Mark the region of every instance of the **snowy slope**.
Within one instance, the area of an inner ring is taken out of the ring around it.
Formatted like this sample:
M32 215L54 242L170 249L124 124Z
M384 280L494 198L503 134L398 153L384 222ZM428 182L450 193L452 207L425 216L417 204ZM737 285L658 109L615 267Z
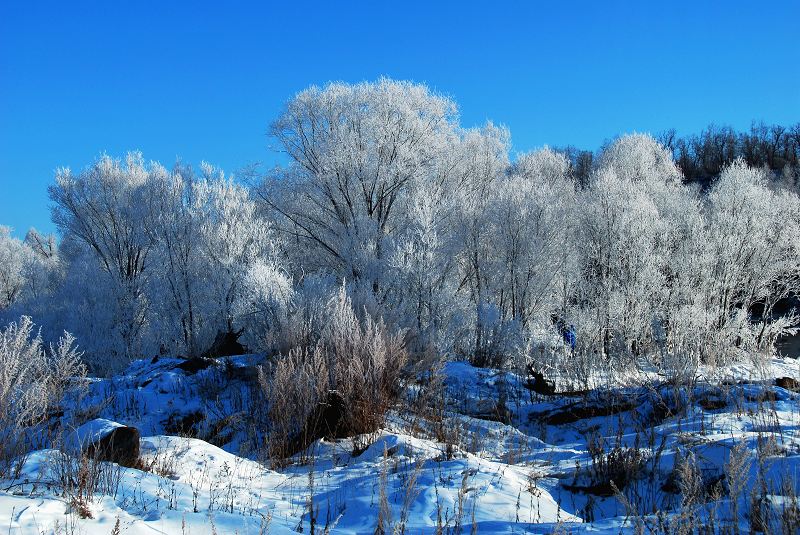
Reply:
M543 397L526 390L523 380L511 374L474 368L464 363L450 363L443 369L445 394L442 420L437 423L400 409L391 413L385 428L375 434L336 441L319 441L281 470L268 469L248 447L254 434L229 415L256 409L246 387L258 357L250 355L218 363L198 371L180 369L181 360L137 361L123 375L93 382L87 397L65 411L65 420L79 415L92 418L74 433L84 437L120 424L138 427L143 432L141 470L103 463L95 469L103 479L96 494L82 497L89 517L80 519L74 493L63 481L81 472L76 457L53 450L34 451L26 460L18 479L0 485L0 529L10 534L47 533L112 533L119 521L119 533L291 533L299 532L374 533L379 520L388 531L415 533L459 532L502 533L549 533L568 526L574 532L610 533L633 532L639 521L671 531L681 520L679 509L684 499L675 471L690 456L706 497L716 488L724 490L732 455L742 462L741 481L747 492L764 485L774 519L795 505L800 489L800 394L770 385L764 375L799 377L797 361L778 360L756 380L717 386L701 383L678 394L666 387L615 387L579 395ZM694 517L731 525L731 500L724 492L714 500L698 500L688 508ZM630 455L631 474L616 496L598 483L610 469L609 452ZM164 434L189 415L184 435L202 436L207 440ZM745 367L732 371L740 382L748 378ZM748 509L749 494L740 497L739 510ZM751 519L739 514L743 531Z

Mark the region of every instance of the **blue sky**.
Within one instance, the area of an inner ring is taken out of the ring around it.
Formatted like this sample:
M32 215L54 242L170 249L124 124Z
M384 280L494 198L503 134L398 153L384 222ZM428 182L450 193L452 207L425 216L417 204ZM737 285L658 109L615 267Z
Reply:
M631 130L657 132L673 127L683 134L696 133L711 122L745 129L753 119L787 124L800 121L800 1L777 2L362 2L127 2L30 2L2 0L0 4L0 224L13 226L20 237L31 226L52 232L46 189L57 167L83 168L103 152L119 156L132 149L143 150L145 157L171 164L178 157L193 164L205 159L232 172L251 162L273 163L279 158L266 135L267 126L290 96L308 85L335 80L354 82L385 76L424 82L458 101L463 125L478 125L489 119L510 127L515 152L549 144L597 148L604 140Z

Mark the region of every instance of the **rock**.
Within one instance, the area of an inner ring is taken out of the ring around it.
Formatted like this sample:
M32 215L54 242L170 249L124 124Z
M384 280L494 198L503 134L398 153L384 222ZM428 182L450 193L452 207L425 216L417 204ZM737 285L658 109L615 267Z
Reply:
M128 467L138 467L140 452L140 432L134 427L126 426L109 420L101 419L96 419L82 425L71 434L65 442L66 450L89 456L101 461L113 462Z
M115 429L109 434L102 438L98 443L90 445L86 450L87 455L95 457L99 460L113 462L125 467L136 468L140 467L140 432L135 427L123 426Z
M800 392L800 382L796 379L789 377L783 377L775 379L775 385L778 387L795 392Z

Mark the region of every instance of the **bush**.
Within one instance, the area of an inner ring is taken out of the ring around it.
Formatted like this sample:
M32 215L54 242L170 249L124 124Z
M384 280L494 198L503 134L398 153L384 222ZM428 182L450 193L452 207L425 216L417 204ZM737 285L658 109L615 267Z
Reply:
M406 360L406 352L402 333L390 334L384 323L367 316L362 320L358 320L346 291L342 288L327 304L324 322L316 332L320 333L315 343L290 349L287 355L278 359L269 375L263 368L260 375L260 383L267 400L270 429L268 446L270 457L274 460L283 459L295 452L305 449L313 440L324 437L341 438L375 431L383 422L386 411L397 395L399 378Z
M45 348L41 337L37 332L34 336L34 325L29 317L23 316L18 323L13 321L0 332L0 475L7 475L15 457L26 453L33 444L31 431L48 421L68 390L85 375L85 368L80 359L81 355L73 345L74 338L66 332L56 345Z

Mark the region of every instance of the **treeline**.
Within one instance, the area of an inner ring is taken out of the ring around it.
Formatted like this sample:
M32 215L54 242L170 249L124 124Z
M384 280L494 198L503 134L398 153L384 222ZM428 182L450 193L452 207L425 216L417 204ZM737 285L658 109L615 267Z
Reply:
M312 87L293 97L269 129L290 161L244 186L207 164L198 172L180 164L168 169L133 153L123 160L105 157L80 172L59 171L49 192L62 241L31 231L24 242L0 232L0 307L8 320L26 314L42 325L45 340L56 340L64 329L74 334L94 370L110 369L140 356L221 354L226 344L274 355L292 355L279 369L289 383L303 380L324 364L333 382L353 380L347 355L357 355L368 385L383 384L392 365L376 355L405 355L388 360L414 362L430 357L467 358L480 365L529 367L548 371L578 386L601 374L647 369L688 378L701 363L721 365L749 355L770 354L775 338L793 329L798 317L770 313L780 300L800 290L800 204L796 184L797 129L755 129L745 136L715 129L685 140L629 134L609 143L597 153L541 149L510 159L510 132L490 123L475 129L460 126L455 102L420 85L383 79L376 82ZM707 189L689 184L715 172ZM733 142L717 146L719 135ZM337 383L332 390L350 391Z
M800 156L800 123L788 127L780 125L767 125L763 123L754 123L749 132L737 132L729 127L718 127L711 125L698 135L686 137L676 137L674 130L662 134L657 138L673 155L686 180L707 184L720 174L725 167L739 158L751 167L766 168L773 172L776 178L795 180Z
M655 139L671 153L686 182L697 183L704 188L708 187L715 178L719 176L724 168L739 158L751 167L765 168L771 171L770 179L797 186L800 157L800 122L791 126L775 125L754 122L748 132L737 132L732 127L710 125L699 134L681 137L672 129L656 134ZM592 164L596 156L594 152L570 146L556 149L566 155L573 165L575 176L581 183L586 184L592 171Z

